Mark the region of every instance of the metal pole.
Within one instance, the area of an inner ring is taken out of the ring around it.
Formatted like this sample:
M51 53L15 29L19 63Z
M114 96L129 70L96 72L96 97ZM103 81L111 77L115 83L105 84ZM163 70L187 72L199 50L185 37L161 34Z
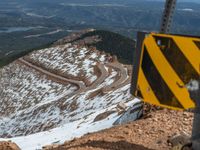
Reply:
M200 113L195 113L194 116L193 124L192 135L191 142L192 140L192 149L195 150L199 150L200 148Z
M196 104L196 108L195 108L193 124L192 133L191 142L192 140L192 150L200 150L200 78L199 81L195 80L191 81L187 86L188 89L190 93L190 97L194 100Z
M176 1L178 0L166 0L165 7L162 18L161 23L160 32L163 33L169 33L170 31L172 21L174 12L176 5Z

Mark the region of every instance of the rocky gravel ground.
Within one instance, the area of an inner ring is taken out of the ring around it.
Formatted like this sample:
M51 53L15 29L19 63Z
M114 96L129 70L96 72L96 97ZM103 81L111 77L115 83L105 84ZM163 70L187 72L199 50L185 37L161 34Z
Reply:
M120 126L116 126L110 129L108 129L95 133L86 135L80 138L71 141L67 141L61 145L52 145L44 147L45 150L109 150L146 150L150 149L163 150L167 150L172 148L172 144L168 142L170 138L176 135L184 134L190 136L192 127L193 113L178 111L174 111L166 109L161 110L157 110L147 114L141 119L137 121L127 124Z

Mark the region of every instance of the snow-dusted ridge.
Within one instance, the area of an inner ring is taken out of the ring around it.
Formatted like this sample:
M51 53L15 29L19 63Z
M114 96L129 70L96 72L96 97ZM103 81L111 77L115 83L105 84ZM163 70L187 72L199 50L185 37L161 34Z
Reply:
M130 86L130 67L121 64L115 59L108 54L83 46L68 43L63 45L59 45L52 47L36 51L8 65L0 70L0 99L2 104L0 107L1 120L0 118L0 136L4 138L0 140L11 140L17 143L23 149L28 150L39 149L44 145L60 142L59 143L84 135L89 132L92 132L111 127L116 120L122 117L124 113L131 108L134 104L140 101L132 97L129 92ZM120 108L118 103L123 103L125 108ZM132 120L137 119L138 111Z

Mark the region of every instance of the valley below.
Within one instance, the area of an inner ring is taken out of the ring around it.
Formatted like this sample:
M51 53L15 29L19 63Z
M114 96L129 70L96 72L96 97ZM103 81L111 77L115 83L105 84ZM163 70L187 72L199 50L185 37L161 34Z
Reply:
M159 1L133 0L134 1L126 0L122 1L114 0L105 0L99 1L85 0L84 2L80 0L73 1L71 0L67 1L61 0L51 2L46 0L42 1L37 0L33 1L27 0L22 1L18 0L14 2L11 0L2 0L0 3L0 20L1 18L0 27L0 67L14 60L20 56L22 56L34 50L44 48L50 45L57 40L66 36L74 32L89 28L95 28L95 29L111 31L121 34L134 40L138 31L158 31L159 29L161 16L164 5L163 1ZM200 32L199 28L200 22L198 15L200 14L199 7L200 3L188 2L181 1L183 2L178 2L174 20L172 27L172 33L181 34L181 33L199 36Z

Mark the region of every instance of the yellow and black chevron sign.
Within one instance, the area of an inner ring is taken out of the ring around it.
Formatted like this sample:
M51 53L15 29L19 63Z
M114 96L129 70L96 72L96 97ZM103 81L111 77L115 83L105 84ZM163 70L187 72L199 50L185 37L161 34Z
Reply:
M136 96L142 98L146 102L168 108L175 109L187 109L195 107L195 103L190 97L189 93L185 85L190 82L191 79L199 79L200 75L200 38L196 37L183 36L175 35L169 35L161 34L152 33L143 35L142 41L138 41L137 52L136 57L139 57L134 64L132 86L132 93ZM138 38L142 38L139 35Z

